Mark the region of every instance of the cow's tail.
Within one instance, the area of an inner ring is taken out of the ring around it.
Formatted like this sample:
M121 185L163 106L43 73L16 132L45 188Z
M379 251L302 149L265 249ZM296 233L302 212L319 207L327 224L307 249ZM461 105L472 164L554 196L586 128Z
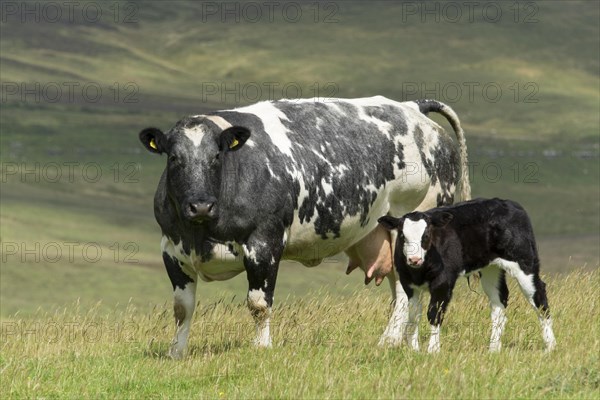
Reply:
M434 100L425 99L415 101L422 113L426 115L430 112L435 112L441 114L448 120L454 131L459 145L461 166L461 177L458 184L457 192L461 201L471 200L471 190L468 169L468 159L465 135L459 119L457 115L451 107L441 102Z

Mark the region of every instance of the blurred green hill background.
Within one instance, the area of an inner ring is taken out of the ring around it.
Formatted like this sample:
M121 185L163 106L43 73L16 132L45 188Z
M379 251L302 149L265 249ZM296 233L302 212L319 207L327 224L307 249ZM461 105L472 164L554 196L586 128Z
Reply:
M142 307L171 301L171 287L162 265L159 248L160 232L153 218L152 197L166 159L149 155L138 142L137 133L147 125L167 129L185 115L283 97L356 97L382 95L398 100L436 98L451 105L460 116L467 135L474 196L512 198L522 203L532 216L546 273L599 265L600 219L599 161L600 97L600 3L594 1L482 2L470 8L455 2L274 2L271 10L260 2L78 2L71 12L63 7L58 14L45 2L2 2L0 32L0 137L2 170L0 200L1 249L0 314L28 313L76 301L91 305L101 300L106 310L130 302ZM346 278L343 256L312 270L287 262L281 269L277 294L279 299L325 290L347 295L364 289L358 271ZM245 297L246 283L244 274L228 282L199 285L198 300L209 302L223 296ZM446 121L433 117L449 130Z

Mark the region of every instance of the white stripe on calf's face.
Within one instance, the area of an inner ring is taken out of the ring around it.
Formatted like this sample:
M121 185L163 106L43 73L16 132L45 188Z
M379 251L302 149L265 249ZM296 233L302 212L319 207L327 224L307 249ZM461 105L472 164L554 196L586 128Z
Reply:
M422 219L417 221L406 219L403 226L402 231L404 238L403 252L406 257L406 262L410 265L414 264L409 259L416 257L423 261L427 252L421 246L423 235L427 227L426 221Z

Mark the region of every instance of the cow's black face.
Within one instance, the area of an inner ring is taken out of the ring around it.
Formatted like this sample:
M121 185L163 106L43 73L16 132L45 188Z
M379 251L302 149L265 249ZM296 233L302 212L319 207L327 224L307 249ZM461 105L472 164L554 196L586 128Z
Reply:
M211 128L197 119L185 119L165 134L155 128L144 129L139 135L141 141L149 151L160 154L167 153L167 159L166 176L167 194L177 209L178 213L182 219L198 223L215 218L218 214L218 207L221 184L223 177L223 163L228 154L241 148L249 137L250 133L248 129L241 127L233 127L223 130Z

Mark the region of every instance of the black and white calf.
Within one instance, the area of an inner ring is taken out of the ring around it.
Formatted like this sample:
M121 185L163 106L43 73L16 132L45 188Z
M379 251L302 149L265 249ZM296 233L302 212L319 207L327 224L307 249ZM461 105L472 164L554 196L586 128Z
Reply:
M393 242L388 231L377 224L377 217L385 214L396 215L452 203L456 197L469 198L470 191L466 166L466 144L458 118L451 108L434 100L399 102L378 96L361 99L330 99L326 102L315 99L266 101L240 108L186 117L165 133L155 128L144 129L139 135L141 142L153 154L167 153L167 162L155 195L154 212L163 234L161 245L164 263L173 286L177 331L170 354L180 358L185 352L190 325L195 306L196 283L199 278L205 281L226 280L246 270L249 287L247 300L257 327L256 345L271 346L269 323L280 259L296 260L307 266L316 266L325 258L344 251L350 256L348 272L357 267L364 270L367 284L373 278L378 285L387 276L397 303L380 342L396 344L402 340L398 316L406 304L406 297L393 271L391 254ZM445 116L455 130L456 142L436 123L425 115L434 111Z
M386 229L398 231L394 262L402 285L409 299L408 315L403 318L406 326L409 346L418 351L418 323L421 312L420 298L423 290L428 290L431 296L427 314L431 329L428 352L438 352L440 347L439 336L440 327L457 279L461 276L479 271L483 289L490 301L492 325L490 351L499 351L501 347L501 336L506 320L504 311L508 301L508 289L505 278L506 273L517 279L522 292L537 312L542 328L542 334L547 350L554 349L555 343L544 282L540 278L538 253L530 220L524 209L515 201L496 199L477 199L451 206L435 208L424 212L412 212L398 219L387 215L378 220Z

